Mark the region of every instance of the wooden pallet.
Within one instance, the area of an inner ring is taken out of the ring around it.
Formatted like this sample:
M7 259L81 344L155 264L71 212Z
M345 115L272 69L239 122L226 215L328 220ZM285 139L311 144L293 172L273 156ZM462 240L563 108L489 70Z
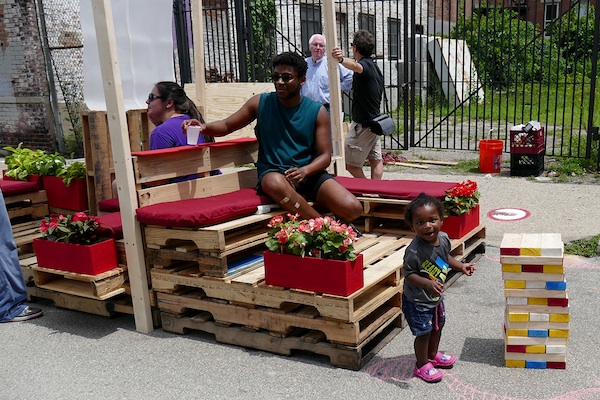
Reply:
M49 215L49 210L47 202L47 196L44 190L38 191L11 196L7 196L5 199L6 206L9 218L12 222L29 221L27 220L37 219Z
M93 275L79 274L71 272L45 268L34 265L32 267L35 286L40 288L98 300L104 300L126 292L123 286L127 278L126 268L119 267L97 275Z
M258 267L227 278L216 278L201 275L197 268L153 268L151 272L152 286L155 291L172 292L182 287L193 287L202 289L208 297L236 303L268 307L274 309L281 309L291 304L310 306L316 308L321 316L348 322L357 322L396 295L401 289L401 267L406 246L412 239L387 235L365 235L356 245L357 250L363 254L365 267L364 274L364 287L348 297L338 296L270 286L264 283L264 267L261 261Z
M324 340L324 334L318 331L296 330L285 337L279 337L273 336L267 331L260 330L256 331L248 330L241 326L231 325L225 326L213 321L210 313L201 312L193 316L181 316L163 312L161 316L163 330L170 332L182 334L189 330L195 330L213 334L217 342L246 347L282 355L291 355L298 350L328 356L331 364L338 367L359 370L382 348L388 343L402 330L403 322L401 314L389 319L375 330L359 344L354 346L348 346L328 342Z
M217 323L224 325L236 324L251 330L263 329L268 331L272 336L281 337L287 337L298 329L320 331L328 342L349 345L358 345L383 324L401 314L401 297L400 292L369 314L364 316L360 321L350 322L339 321L323 318L314 307L290 304L286 309L273 309L248 305L232 304L223 300L207 298L202 290L184 290L183 293L170 294L162 293L157 294L158 305L161 311L183 316L188 310L209 312Z

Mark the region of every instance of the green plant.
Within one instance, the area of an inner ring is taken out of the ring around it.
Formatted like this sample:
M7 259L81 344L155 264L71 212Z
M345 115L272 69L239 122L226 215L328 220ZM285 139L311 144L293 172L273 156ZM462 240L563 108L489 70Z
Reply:
M44 153L40 160L40 174L47 176L57 176L57 172L61 169L65 167L66 163L66 158L58 153L49 154Z
M19 145L15 148L8 146L3 148L11 153L5 157L5 162L7 169L5 175L16 180L27 180L27 175L41 174L41 170L46 154L43 150L34 150L22 147L23 143L19 143Z
M598 247L600 239L600 234L589 238L574 241L566 244L564 249L565 253L577 255L585 257L596 257L598 254Z
M466 182L459 183L452 188L447 190L444 200L445 216L458 216L466 213L479 204L479 192L477 189L477 183L470 180L464 181Z
M42 238L51 241L79 244L90 244L98 242L101 239L97 233L99 226L94 217L88 215L83 212L78 212L72 215L52 215L43 219L38 230L42 233Z
M299 256L312 256L326 259L345 260L351 261L356 259L353 243L356 239L356 233L352 227L341 223L335 219L327 216L306 220L298 220L299 215L287 214L287 222L282 214L272 218L268 225L271 229L266 245L270 251Z
M87 171L85 165L81 162L76 161L72 163L67 166L60 169L56 172L56 177L62 177L65 185L68 186L70 185L73 179L87 178Z

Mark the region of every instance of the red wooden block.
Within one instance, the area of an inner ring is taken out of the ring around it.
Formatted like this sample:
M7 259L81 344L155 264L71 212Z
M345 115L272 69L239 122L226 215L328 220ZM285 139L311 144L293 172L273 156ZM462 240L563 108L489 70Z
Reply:
M543 273L543 265L522 265L522 272L539 273Z
M567 307L568 305L568 298L548 298L548 306L554 306Z
M526 346L524 345L506 345L506 352L517 353L526 353Z
M520 248L500 248L500 255L515 256L519 256L520 254Z
M549 369L566 369L566 362L546 362L546 368Z

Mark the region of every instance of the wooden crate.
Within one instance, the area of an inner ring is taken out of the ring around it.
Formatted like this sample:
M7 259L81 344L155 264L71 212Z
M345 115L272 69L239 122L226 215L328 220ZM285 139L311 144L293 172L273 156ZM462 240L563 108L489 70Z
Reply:
M112 189L112 182L115 178L107 115L106 111L86 111L81 114L83 133L84 150L87 173L87 186L90 212L93 216L98 214L97 203L102 200L113 198ZM148 150L150 134L154 126L147 117L147 110L130 110L126 112L131 151Z
M12 224L28 220L37 219L49 215L49 210L47 202L47 195L45 190L38 191L17 195L5 196L5 202L9 218Z

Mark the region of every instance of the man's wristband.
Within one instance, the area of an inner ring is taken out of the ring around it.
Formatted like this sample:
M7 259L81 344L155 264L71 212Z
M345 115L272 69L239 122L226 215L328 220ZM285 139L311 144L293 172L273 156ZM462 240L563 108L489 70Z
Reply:
M344 57L341 57L341 59L339 61L340 64L342 64L344 60Z

